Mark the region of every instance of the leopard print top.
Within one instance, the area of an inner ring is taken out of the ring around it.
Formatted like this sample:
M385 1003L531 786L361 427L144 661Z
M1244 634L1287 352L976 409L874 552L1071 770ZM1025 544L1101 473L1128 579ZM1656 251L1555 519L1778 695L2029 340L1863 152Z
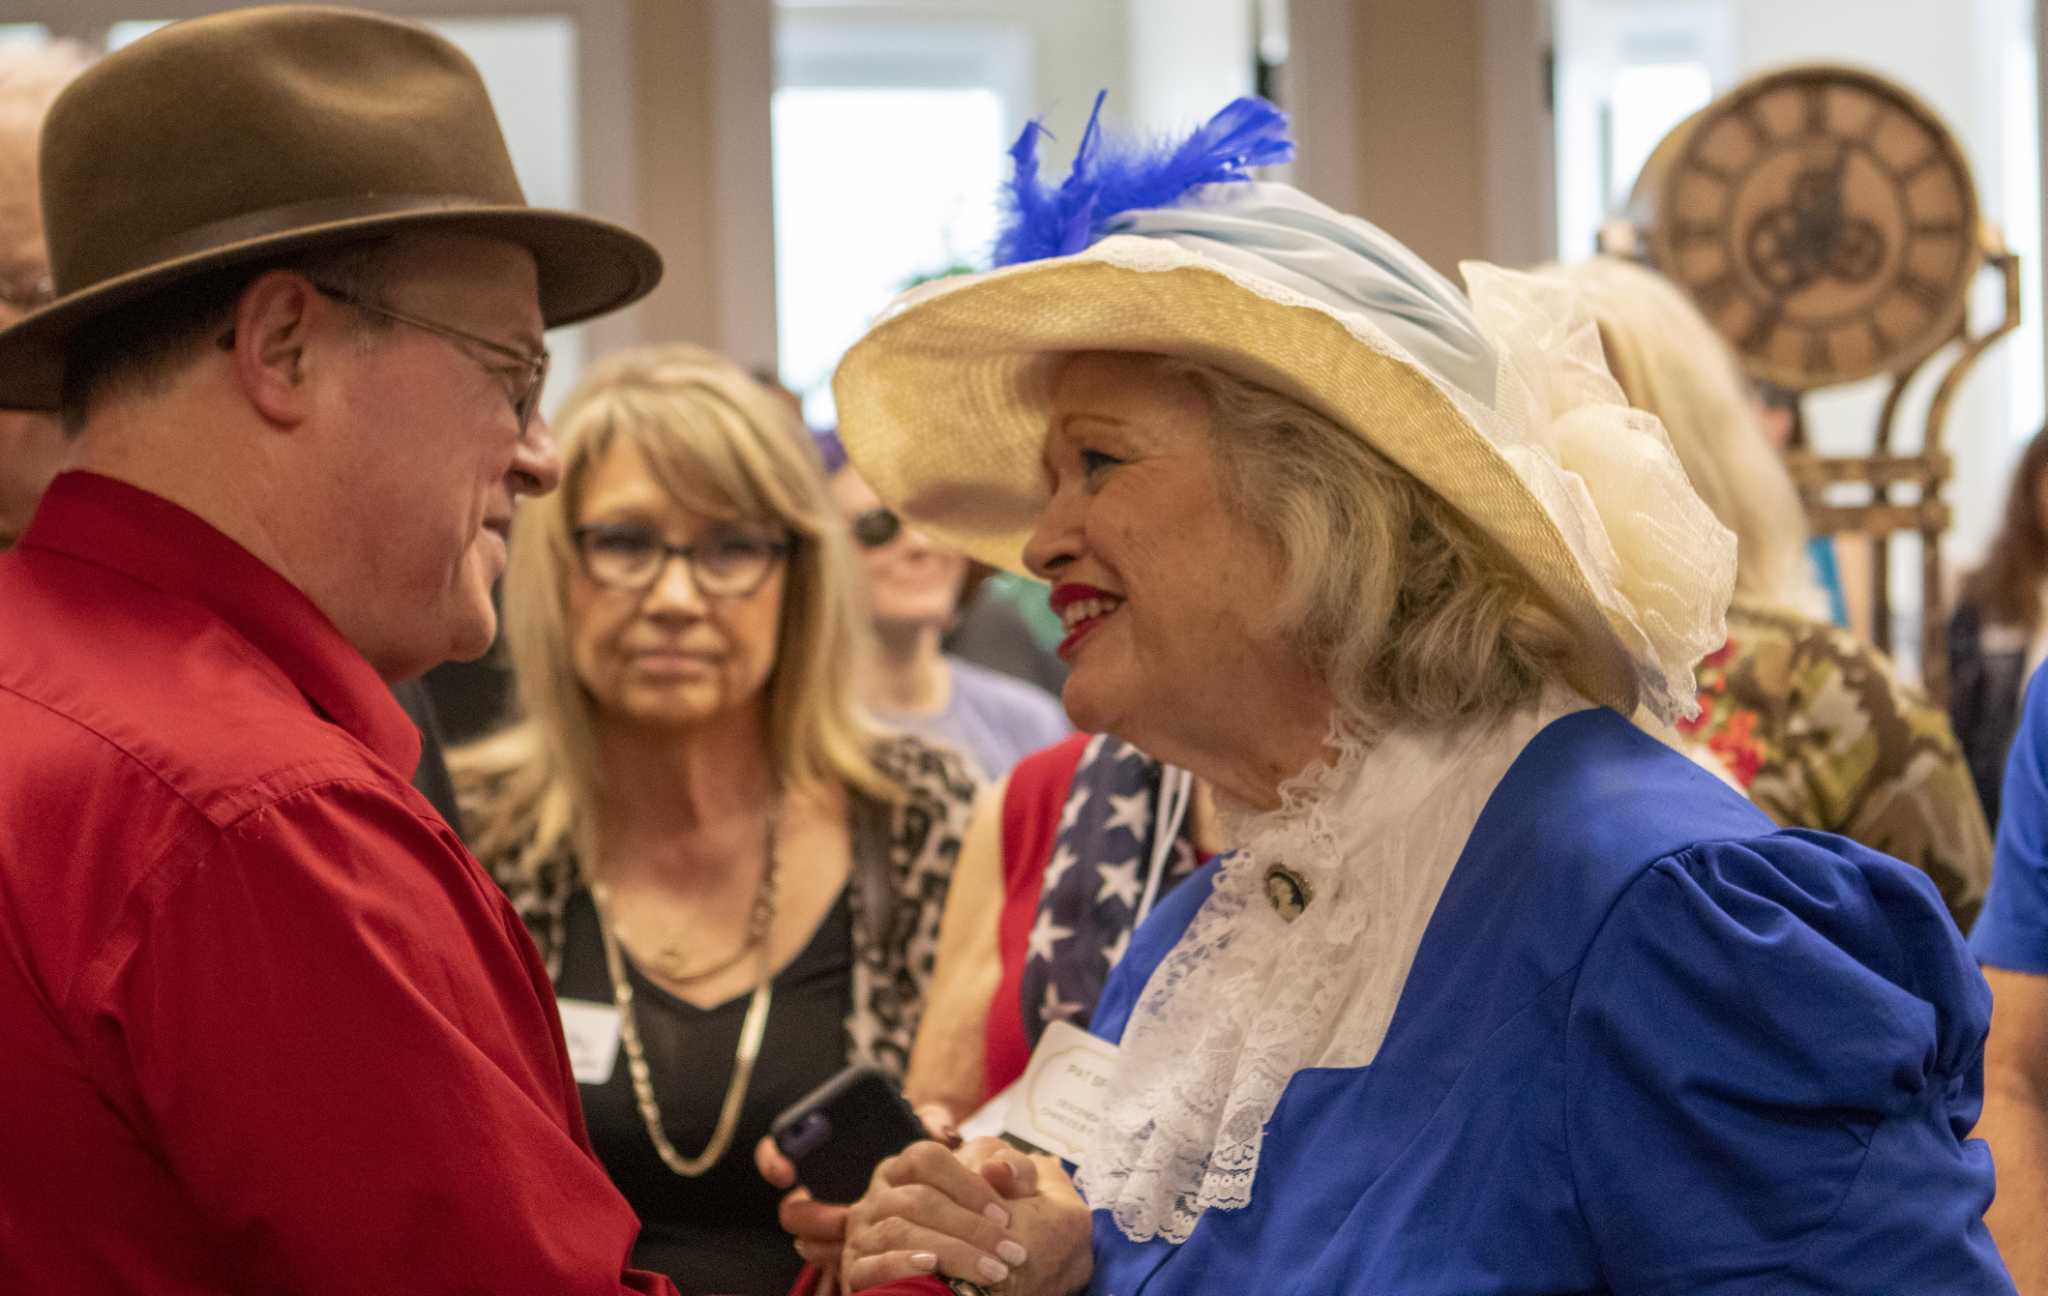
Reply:
M851 799L853 867L848 883L855 953L852 1002L845 1022L849 1061L877 1065L901 1082L932 975L940 917L977 786L962 757L951 749L910 735L894 735L878 743L873 755L880 770L905 790L904 799L893 804L854 794ZM582 884L573 846L566 840L530 875L516 872L517 848L482 861L511 901L538 946L552 980L559 980L569 901ZM463 806L466 815L480 814L479 802Z

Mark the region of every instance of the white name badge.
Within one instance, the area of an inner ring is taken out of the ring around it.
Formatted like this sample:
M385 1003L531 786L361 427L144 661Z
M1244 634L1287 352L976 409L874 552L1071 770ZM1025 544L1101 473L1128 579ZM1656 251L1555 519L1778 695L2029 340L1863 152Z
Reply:
M575 1079L579 1084L602 1085L609 1081L616 1063L620 1034L620 1013L615 1004L571 999L558 1000L565 1041Z
M1013 1087L1003 1132L1072 1163L1079 1160L1109 1094L1119 1048L1067 1022L1054 1021L1047 1026L1021 1080Z

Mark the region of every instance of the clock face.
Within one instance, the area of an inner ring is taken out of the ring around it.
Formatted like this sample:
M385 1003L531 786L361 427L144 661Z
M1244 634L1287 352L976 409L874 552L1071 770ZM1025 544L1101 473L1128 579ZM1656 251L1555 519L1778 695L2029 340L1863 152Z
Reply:
M1750 375L1796 390L1849 381L1911 364L1954 334L1979 257L1976 202L1966 162L1946 129L1908 94L1871 75L1830 67L1807 67L1770 74L1743 84L1683 124L1660 152L1664 174L1638 182L1657 185L1651 253L1659 268L1683 286L1739 353Z

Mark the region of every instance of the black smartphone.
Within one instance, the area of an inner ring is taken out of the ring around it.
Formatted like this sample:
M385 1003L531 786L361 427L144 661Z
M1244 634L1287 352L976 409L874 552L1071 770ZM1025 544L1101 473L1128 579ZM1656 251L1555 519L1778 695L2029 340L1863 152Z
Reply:
M769 1130L778 1149L795 1165L799 1182L818 1200L838 1204L855 1202L866 1192L876 1165L928 1134L889 1076L869 1065L852 1065L779 1114Z

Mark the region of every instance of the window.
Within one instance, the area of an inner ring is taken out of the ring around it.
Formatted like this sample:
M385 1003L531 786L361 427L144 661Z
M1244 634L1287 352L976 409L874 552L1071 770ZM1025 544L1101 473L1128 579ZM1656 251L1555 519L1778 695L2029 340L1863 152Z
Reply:
M920 279L964 268L983 268L996 227L995 199L1005 172L1005 149L1025 116L1033 45L1028 32L1000 23L853 22L786 14L777 25L777 84L772 107L777 339L780 376L804 401L806 418L815 426L834 423L828 378L840 357L895 294Z
M1734 47L1732 18L1726 0L1557 0L1556 20L1558 256L1569 261L1592 253L1600 225L1622 207L1651 150L1671 128L1710 100L1717 85L1731 84Z
M774 98L778 350L783 381L804 396L807 418L823 426L832 420L827 384L833 367L882 305L917 279L984 265L995 230L994 198L1001 180L1003 109L994 92L979 88L782 88Z

